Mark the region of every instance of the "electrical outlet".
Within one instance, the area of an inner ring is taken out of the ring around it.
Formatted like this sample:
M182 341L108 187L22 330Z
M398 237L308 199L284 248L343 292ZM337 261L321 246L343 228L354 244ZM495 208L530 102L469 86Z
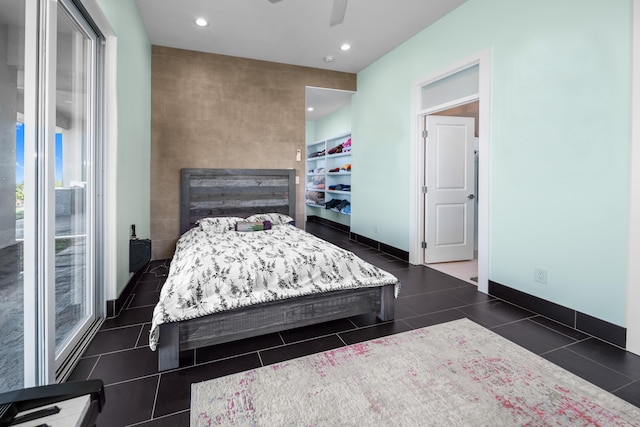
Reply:
M534 280L539 283L546 284L547 282L548 277L548 273L547 269L539 267L535 267L534 274Z

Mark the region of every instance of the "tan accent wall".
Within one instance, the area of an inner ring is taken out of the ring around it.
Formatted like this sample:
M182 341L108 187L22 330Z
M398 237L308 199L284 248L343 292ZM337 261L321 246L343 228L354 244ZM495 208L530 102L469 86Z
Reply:
M352 74L157 46L152 46L151 198L152 259L164 259L172 257L179 234L179 192L181 168L294 168L304 184L304 154L301 162L296 162L296 149L305 150L305 87L310 86L356 91L356 75ZM304 211L304 189L302 184L296 188L296 222L303 225Z

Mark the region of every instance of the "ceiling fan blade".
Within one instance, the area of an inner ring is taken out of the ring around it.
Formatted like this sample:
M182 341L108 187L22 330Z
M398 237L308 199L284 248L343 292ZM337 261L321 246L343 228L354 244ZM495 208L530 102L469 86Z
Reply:
M332 11L331 10L330 26L334 27L333 26L341 24L344 20L347 4L347 0L334 0Z

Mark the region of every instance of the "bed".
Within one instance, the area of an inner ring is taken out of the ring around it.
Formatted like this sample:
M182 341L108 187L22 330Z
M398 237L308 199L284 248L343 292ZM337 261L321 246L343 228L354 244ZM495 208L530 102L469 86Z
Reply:
M188 350L373 312L383 321L394 319L394 305L400 285L394 276L360 259L353 254L303 231L291 223L295 217L295 169L182 169L180 213L181 234L160 299L154 310L149 344L152 350L158 350L158 365L160 371L179 367L179 351ZM265 225L268 230L241 232L235 231L235 227L248 221L256 221Z

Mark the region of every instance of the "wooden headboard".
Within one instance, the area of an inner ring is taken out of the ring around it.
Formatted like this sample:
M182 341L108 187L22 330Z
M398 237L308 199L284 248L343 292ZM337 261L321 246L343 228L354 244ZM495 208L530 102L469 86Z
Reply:
M210 217L231 216L246 217L253 214L274 212L286 214L295 219L295 169L181 169L180 210L180 235L193 227L200 218Z

